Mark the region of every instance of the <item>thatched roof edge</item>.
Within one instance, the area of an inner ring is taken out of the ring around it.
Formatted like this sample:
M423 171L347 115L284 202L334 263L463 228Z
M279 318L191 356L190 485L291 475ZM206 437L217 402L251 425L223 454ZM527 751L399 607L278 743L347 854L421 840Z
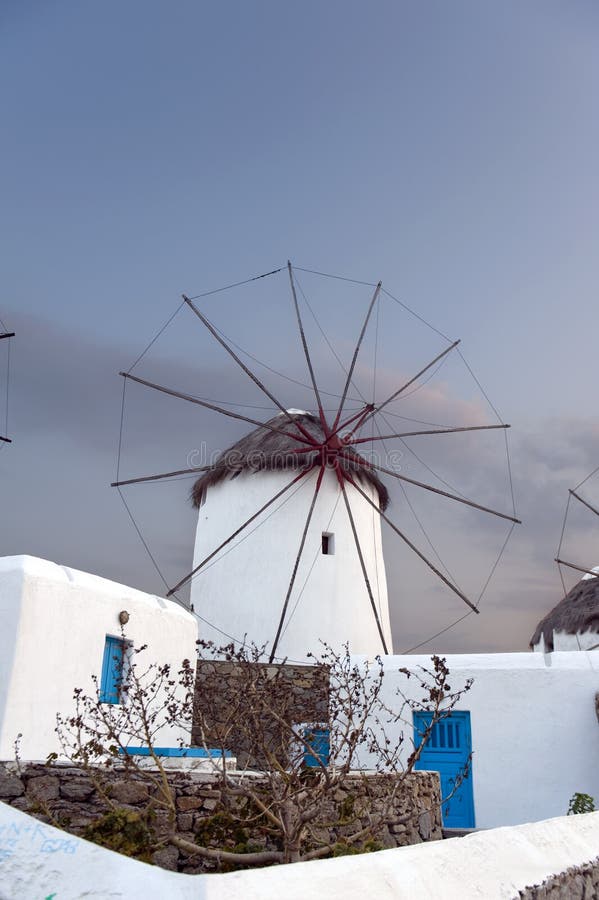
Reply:
M553 636L554 631L569 634L583 633L590 631L599 633L599 578L595 577L584 578L576 584L560 602L540 621L530 641L530 647L537 645L543 635L546 651L552 651L554 647Z
M265 423L269 428L259 427L242 438L219 456L213 467L198 478L191 491L191 499L194 507L199 508L207 489L228 478L234 478L243 472L255 473L261 471L290 470L300 471L312 467L316 454L312 452L299 454L291 452L307 445L282 432L294 432L296 421L319 441L324 440L324 434L319 420L310 413L293 413L294 424L280 415ZM390 502L387 488L362 456L349 445L345 450L352 460L341 461L342 468L362 483L372 486L378 493L380 507L384 511Z

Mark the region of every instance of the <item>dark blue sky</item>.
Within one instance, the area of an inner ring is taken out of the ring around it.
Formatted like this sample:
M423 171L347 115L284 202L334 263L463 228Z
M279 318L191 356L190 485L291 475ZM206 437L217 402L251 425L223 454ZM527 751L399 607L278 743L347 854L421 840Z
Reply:
M514 425L515 467L526 524L506 562L486 622L468 620L440 648L522 647L538 615L560 598L552 562L567 486L577 483L597 462L597 304L599 212L598 147L599 10L594 2L410 2L199 3L130 0L97 4L5 0L0 13L0 68L3 102L0 316L20 333L15 344L11 419L15 444L0 455L0 476L6 492L0 529L0 553L31 552L157 590L111 489L118 411L118 369L129 364L176 304L181 291L195 293L294 261L301 265L383 282L445 333L462 338L465 352L503 416ZM413 642L431 632L432 603L424 618L404 618L395 631ZM355 333L353 300L336 293L329 301L348 318L348 335ZM266 358L277 336L255 328L251 348ZM220 324L244 331L236 307L222 304ZM457 568L470 566L468 540L454 552ZM449 604L440 614L443 624L460 611ZM194 520L190 514L178 528L188 534Z

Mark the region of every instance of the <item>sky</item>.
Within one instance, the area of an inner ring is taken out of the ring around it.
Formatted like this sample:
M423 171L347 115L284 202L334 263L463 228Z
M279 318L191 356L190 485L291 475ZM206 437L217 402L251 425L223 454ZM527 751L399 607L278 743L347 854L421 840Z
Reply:
M524 650L536 623L564 594L555 559L569 489L599 466L599 422L596 414L599 199L598 163L599 9L591 0L475 2L268 2L208 4L131 0L98 4L5 0L0 11L0 64L3 123L0 226L0 317L18 336L12 341L8 425L13 443L0 449L0 554L30 553L159 593L164 586L114 488L122 387L118 372L129 367L180 302L181 292L196 295L287 264L382 284L459 347L509 431L518 526L481 601L480 610L432 640L468 609L385 536L396 650L447 651ZM222 449L245 429L134 389L127 400L122 465L130 475L184 466L191 452ZM408 501L394 489L391 509L416 541L435 550L470 596L478 597L505 538L505 524L412 490ZM283 274L203 300L220 328L263 363L303 380ZM259 406L256 394L209 342L199 323L180 315L143 360L144 372L205 397ZM366 390L381 390L430 361L448 343L385 296L376 337L369 332L359 373ZM473 499L509 512L503 434L490 433L479 441L442 438L422 452L429 477L442 478ZM195 515L188 504L189 480L129 492L125 497L167 581L190 568ZM407 416L454 424L497 421L458 356L407 401ZM341 356L350 354L372 288L298 272L303 290ZM589 511L571 507L564 538L566 558L585 566L599 562L597 519ZM338 392L338 374L315 325L310 333L323 381ZM306 393L259 365L289 406L306 405ZM409 446L399 447L403 472L416 478L423 473ZM584 496L599 506L599 480L589 479ZM0 374L5 368L6 341L0 343ZM567 588L578 578L565 572Z

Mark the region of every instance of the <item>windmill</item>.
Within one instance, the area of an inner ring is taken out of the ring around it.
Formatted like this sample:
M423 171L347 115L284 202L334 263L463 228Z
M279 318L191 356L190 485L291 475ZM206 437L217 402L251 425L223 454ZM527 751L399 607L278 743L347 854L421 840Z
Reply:
M267 646L271 661L280 656L303 659L319 638L336 647L349 640L353 653L392 653L387 589L381 539L382 523L422 561L474 614L480 609L408 536L387 513L388 493L383 478L394 479L516 524L516 517L410 477L361 455L361 446L398 438L507 429L505 422L390 432L384 412L455 351L460 341L447 341L447 346L413 375L400 381L385 397L359 400L358 408L347 409L349 391L356 392L355 373L364 339L383 292L391 296L378 281L373 288L353 350L344 371L343 385L333 412L325 410L297 293L297 268L290 264L249 280L253 281L287 271L291 303L313 398L313 410L287 408L244 360L233 344L207 317L193 298L183 295L182 306L192 313L235 365L269 401L277 414L264 422L219 404L133 374L132 370L144 353L123 376L123 393L130 382L255 427L209 465L117 480L112 485L119 488L192 474L198 475L192 494L198 517L193 567L166 592L171 597L191 581L191 601L209 630ZM367 425L376 426L376 433L365 434Z
M554 561L557 563L565 593L567 593L562 571L562 566L581 573L588 578L594 577L597 573L597 567L593 568L562 559L562 551L572 500L581 506L580 507L590 511L594 515L599 517L599 509L581 494L581 488L590 481L599 472L599 468L596 468L579 483L575 487L568 490L568 499L564 515L557 553Z

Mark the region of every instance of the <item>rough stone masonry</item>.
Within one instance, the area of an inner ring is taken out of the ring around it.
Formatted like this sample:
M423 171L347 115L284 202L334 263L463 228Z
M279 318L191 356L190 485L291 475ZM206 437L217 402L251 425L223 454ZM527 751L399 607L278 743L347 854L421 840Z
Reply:
M12 764L0 764L0 800L78 836L85 836L88 827L105 815L108 808L89 776L81 769L68 765L23 764L19 770ZM218 777L210 773L172 771L167 776L175 798L178 835L192 842L200 839L205 846L230 850L234 847L218 814L222 809ZM388 848L441 839L440 791L438 774L430 772L413 772L405 781L396 799L395 815L398 819L410 811L407 823L384 827L376 838L378 845ZM347 781L339 787L317 824L323 839L342 842L345 837L367 825L369 810L389 791L388 776L372 775L365 780L362 776L348 776ZM139 813L147 807L150 798L149 789L142 776L115 771L109 775L109 798L122 810ZM192 874L219 870L218 863L189 855L172 846L166 845L143 858L164 868ZM152 840L159 841L167 835L167 812L157 809L151 815ZM245 837L237 833L237 844L244 840L254 848L268 847L268 839L248 833ZM107 775L104 771L101 778L106 781Z

